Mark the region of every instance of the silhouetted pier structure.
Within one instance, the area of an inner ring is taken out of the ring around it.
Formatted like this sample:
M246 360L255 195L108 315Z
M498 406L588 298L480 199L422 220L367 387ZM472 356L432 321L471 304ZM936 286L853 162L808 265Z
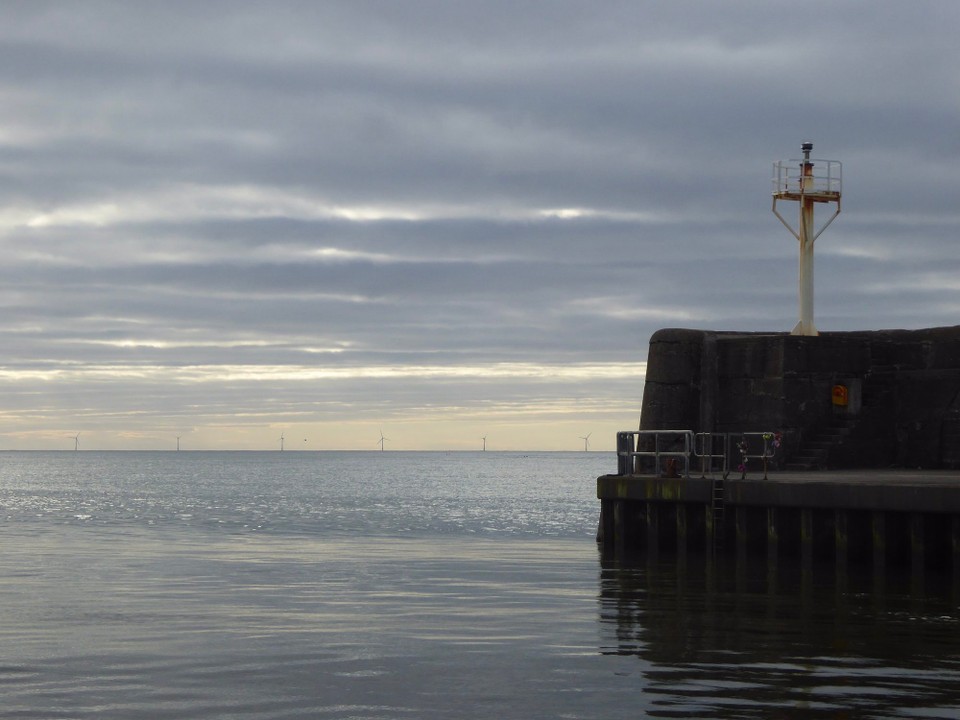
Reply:
M604 555L611 558L648 551L777 558L828 559L842 567L848 563L947 569L960 579L960 326L944 328L826 333L810 337L779 333L729 333L683 329L660 330L651 338L639 431L620 433L616 473L597 478L597 492L601 505L600 538ZM745 458L745 474L738 467Z
M669 477L633 474L600 476L596 490L601 503L601 519L598 538L607 557L627 557L644 552L688 554L736 554L739 558L764 557L771 561L788 555L805 561L830 560L842 568L849 563L868 564L881 568L889 564L908 565L920 573L926 569L949 570L960 578L960 471L870 469L826 472L774 472L744 477Z

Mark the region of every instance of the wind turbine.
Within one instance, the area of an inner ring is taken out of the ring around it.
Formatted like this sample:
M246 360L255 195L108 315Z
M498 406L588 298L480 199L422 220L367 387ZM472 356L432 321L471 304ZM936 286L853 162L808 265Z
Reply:
M180 440L181 436L176 436L177 444L177 445L176 449L178 453L180 450Z
M77 433L73 438L75 441L75 445L74 452L78 451L79 447L79 434L81 433Z
M282 433L279 439L280 441L280 451L282 452L284 449L284 438L285 440L283 433Z
M482 436L483 444L483 451L487 450L486 449L486 442L487 436Z
M386 440L390 439L383 436L382 429L380 431L380 438L379 443L381 452L385 451L384 450L384 444Z
M586 435L579 438L584 440L584 452L588 451L589 445L589 439L592 434L592 432Z

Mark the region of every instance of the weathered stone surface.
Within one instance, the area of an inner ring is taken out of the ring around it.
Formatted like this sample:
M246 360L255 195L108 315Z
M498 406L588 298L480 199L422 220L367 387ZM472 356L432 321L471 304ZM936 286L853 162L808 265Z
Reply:
M783 339L784 347L784 363L783 370L785 374L799 373L805 375L823 374L832 375L837 373L860 374L866 371L870 363L869 350L863 339L857 334L826 333L818 337L803 337L786 335Z
M706 504L711 502L713 489L712 480L697 477L683 478L666 478L649 476L641 478L627 476L605 475L597 479L597 497L601 499L634 500L693 503Z
M687 425L691 417L699 416L701 369L701 353L705 335L703 331L680 329L660 330L652 336L648 356L647 371L641 419L641 427L644 423L643 414L648 415L657 428L688 429Z
M698 415L699 405L699 398L695 388L688 385L652 382L648 379L645 384L641 426L646 424L645 416L653 418L651 427L655 427L659 429L689 429L690 420Z
M928 368L935 369L960 367L960 337L956 337L943 333L932 333L930 347L928 353Z
M898 471L874 471L866 473L856 471L807 474L788 474L765 481L760 478L730 478L727 482L728 500L731 504L770 507L797 507L899 512L948 513L960 513L960 487L955 476L938 475L932 472L921 473Z
M677 384L688 385L692 383L699 385L701 351L705 333L701 331L685 330L660 330L651 337L648 355L648 378L652 370L659 384Z
M784 454L796 453L813 442L842 415L849 432L829 451L831 467L953 467L960 464L960 326L945 328L826 333L816 337L799 337L781 333L722 333L683 329L662 330L652 336L641 420L642 429L664 428L724 432L775 430L784 432ZM830 395L835 383L856 387L858 401L850 408L836 409Z
M741 377L752 378L770 375L780 375L782 371L782 339L777 336L741 336L725 337L721 336L718 340L719 355L718 360L718 369L721 376L732 378Z

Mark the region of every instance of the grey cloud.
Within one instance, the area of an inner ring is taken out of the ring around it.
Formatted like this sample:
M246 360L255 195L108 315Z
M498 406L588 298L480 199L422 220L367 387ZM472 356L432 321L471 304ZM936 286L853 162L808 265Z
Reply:
M663 325L786 331L796 320L796 242L770 213L770 163L798 155L800 140L815 140L815 155L844 161L844 213L817 244L817 323L824 329L953 324L958 302L948 274L956 272L958 123L955 29L960 13L956 3L604 3L277 3L12 3L0 32L0 241L0 331L4 339L0 399L39 427L57 417L136 425L222 422L233 412L241 422L413 413L418 409L550 406L551 399L622 409L639 379L538 380L483 377L483 368L496 363L622 363L643 361L648 335ZM349 369L382 366L480 367L469 377L342 378L306 384L298 378L204 378L202 391L155 368L224 367ZM57 380L56 368L89 369L85 380ZM47 373L39 386L29 381L29 370ZM116 366L116 378L93 371Z

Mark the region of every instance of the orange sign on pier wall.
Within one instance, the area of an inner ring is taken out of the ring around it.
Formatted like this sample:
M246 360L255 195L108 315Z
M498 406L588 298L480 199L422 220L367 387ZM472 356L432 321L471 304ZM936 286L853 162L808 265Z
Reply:
M832 404L836 406L841 406L846 407L848 404L848 390L846 386L842 385L834 385L832 389Z

